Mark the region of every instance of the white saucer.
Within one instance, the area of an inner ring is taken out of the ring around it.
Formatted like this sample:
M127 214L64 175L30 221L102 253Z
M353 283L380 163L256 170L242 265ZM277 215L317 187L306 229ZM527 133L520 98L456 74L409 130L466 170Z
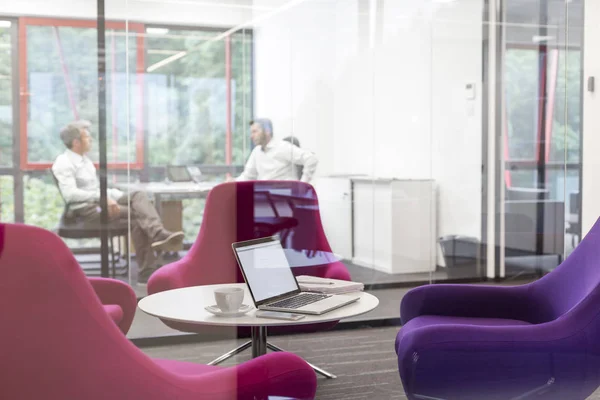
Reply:
M218 305L213 305L205 307L205 310L215 315L225 317L236 317L244 315L252 309L253 309L253 307L249 305L243 304L240 308L239 310L228 312L220 311L222 310L216 306Z

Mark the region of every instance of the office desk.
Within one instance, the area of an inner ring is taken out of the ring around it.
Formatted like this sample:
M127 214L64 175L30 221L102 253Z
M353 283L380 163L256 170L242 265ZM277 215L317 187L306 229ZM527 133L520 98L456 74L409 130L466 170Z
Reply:
M267 348L273 351L284 351L267 341L267 326L297 325L336 321L366 313L376 308L379 303L378 298L366 292L356 292L361 297L358 301L322 315L307 315L302 319L294 321L260 318L255 317L256 309L252 309L246 314L240 317L225 317L215 316L203 308L215 304L214 289L225 287L239 287L245 289L244 304L254 305L246 283L229 284L197 286L165 291L150 295L142 299L138 304L139 308L145 313L162 319L200 325L229 326L251 326L251 341L210 362L209 365L216 365L237 354L251 347L253 357L258 357L267 353ZM315 371L329 378L335 378L335 376L312 365Z
M115 185L121 190L126 192L143 191L153 195L157 202L156 205L160 211L160 202L168 200L173 201L194 198L206 198L211 189L218 185L220 182L203 182L199 183L191 182L180 182L176 183L158 182L136 182L132 183L122 183Z
M134 182L130 183L121 183L116 185L117 188L125 192L143 191L153 196L155 206L163 221L165 228L174 232L183 230L183 211L182 200L194 198L206 198L211 189L218 185L221 182L170 182Z

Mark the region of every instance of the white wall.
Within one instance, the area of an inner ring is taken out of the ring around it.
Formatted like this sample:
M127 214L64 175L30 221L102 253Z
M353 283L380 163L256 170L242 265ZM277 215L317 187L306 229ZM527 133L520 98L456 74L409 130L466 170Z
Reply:
M319 175L340 174L360 174L407 179L434 179L440 189L438 235L453 234L480 235L481 205L481 152L482 0L468 0L447 4L408 0L382 0L374 2L353 0L307 1L264 22L255 28L256 115L272 117L277 135L281 137L294 133L304 146L313 149L320 157ZM476 99L467 101L464 87L467 83L476 84ZM377 14L370 11L370 4L378 4ZM265 5L260 0L253 4Z
M582 235L586 234L600 215L600 156L600 137L598 133L600 129L600 93L600 52L598 48L600 33L600 25L598 21L600 17L600 3L596 0L585 0L584 58L584 83L591 76L595 77L596 83L595 92L588 92L586 82L583 88L583 130L582 147L583 151L582 166Z
M237 25L248 21L252 14L252 0L213 0L209 1L147 0L106 0L105 7L105 12L108 19L119 20L132 20L138 22L149 22L191 25L224 26L228 27ZM16 1L2 0L0 7L0 14L10 16L36 16L64 18L78 18L91 19L96 18L97 12L96 0L20 0ZM264 10L255 10L255 12L264 12Z
M432 146L431 150L432 176L438 185L439 200L438 207L438 227L440 236L448 234L461 234L480 237L481 227L482 177L482 91L483 87L482 76L482 20L483 9L482 0L463 0L436 12L433 24L432 73ZM475 98L470 100L465 88L466 84L474 84Z

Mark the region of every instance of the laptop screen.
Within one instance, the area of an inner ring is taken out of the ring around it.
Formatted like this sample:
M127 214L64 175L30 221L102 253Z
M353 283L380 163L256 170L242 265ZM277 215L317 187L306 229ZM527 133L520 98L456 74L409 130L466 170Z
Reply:
M274 240L235 248L239 260L240 266L244 273L246 281L253 295L255 302L257 302L297 290L300 290L294 277L283 249L279 241L275 239Z
M185 166L167 166L167 174L170 181L175 182L188 182L193 180L188 170Z

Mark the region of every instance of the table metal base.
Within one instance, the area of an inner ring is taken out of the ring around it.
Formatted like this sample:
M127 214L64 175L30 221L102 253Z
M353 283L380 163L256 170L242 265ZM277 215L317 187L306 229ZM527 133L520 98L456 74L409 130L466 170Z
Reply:
M267 349L278 352L279 351L285 351L285 350L268 342L267 341L267 328L263 326L258 327L251 327L251 340L228 352L208 363L208 365L217 365L251 347L252 349L252 357L255 358L263 355L267 353ZM318 367L307 362L308 365L317 373L329 379L335 379L336 376Z

